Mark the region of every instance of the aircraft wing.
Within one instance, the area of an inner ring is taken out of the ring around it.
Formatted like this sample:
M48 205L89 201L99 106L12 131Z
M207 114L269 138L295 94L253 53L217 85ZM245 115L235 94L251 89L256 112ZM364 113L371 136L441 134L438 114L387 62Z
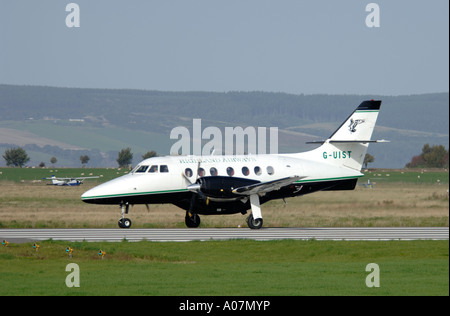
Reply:
M44 178L42 179L49 180L62 180L60 181L69 180L81 180L88 179L99 178L99 176L93 176L89 177L74 177L70 178L56 177Z
M244 195L248 196L256 194L265 193L272 191L278 190L285 186L286 186L298 180L305 178L306 177L295 176L291 176L293 177L288 177L272 181L261 183L254 184L237 188L232 191L235 194Z
M79 180L90 179L99 178L99 176L91 176L87 177L80 177L72 178L70 179Z

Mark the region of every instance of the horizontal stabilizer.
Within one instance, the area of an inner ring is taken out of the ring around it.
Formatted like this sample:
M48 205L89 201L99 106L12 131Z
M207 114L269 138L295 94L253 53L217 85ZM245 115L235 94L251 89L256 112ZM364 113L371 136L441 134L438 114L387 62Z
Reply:
M364 143L362 144L369 143L387 143L391 141L385 140L329 140L328 143ZM327 141L321 140L323 141L316 141L306 142L306 144L322 144L326 142Z

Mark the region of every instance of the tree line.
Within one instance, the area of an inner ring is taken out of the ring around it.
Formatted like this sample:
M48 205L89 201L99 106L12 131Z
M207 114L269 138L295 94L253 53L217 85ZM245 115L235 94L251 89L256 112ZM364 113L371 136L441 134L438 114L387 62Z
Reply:
M26 151L21 147L11 147L13 148L6 149L3 156L2 156L6 163L7 167L18 167L23 168L30 160L30 158ZM133 157L133 153L131 152L131 148L128 147L119 151L117 161L119 168L129 167L132 165ZM80 155L80 161L83 168L89 161L91 159L88 155ZM157 153L152 150L142 155L142 159L146 159L157 156ZM57 164L57 158L53 156L50 160L50 164ZM45 162L41 162L38 167L45 167Z
M405 165L408 168L449 168L449 151L445 149L444 145L436 145L430 146L428 143L423 146L421 154L413 157L411 161Z
M428 143L423 146L421 154L416 156L412 157L411 162L407 163L405 167L408 168L449 168L449 152L444 145L436 145L430 146ZM12 147L14 148L7 149L2 157L5 160L8 167L22 167L26 165L26 163L30 161L30 158L25 150L20 147ZM133 154L130 147L128 147L119 151L116 161L120 168L131 167L133 159ZM142 159L146 159L158 156L155 151L152 150L142 155ZM89 162L90 158L88 155L80 155L80 161L83 167ZM368 163L372 163L375 158L371 155L367 154L364 161L364 164L367 169ZM57 163L57 157L52 157L49 161L53 164ZM41 161L40 167L45 167L45 163Z

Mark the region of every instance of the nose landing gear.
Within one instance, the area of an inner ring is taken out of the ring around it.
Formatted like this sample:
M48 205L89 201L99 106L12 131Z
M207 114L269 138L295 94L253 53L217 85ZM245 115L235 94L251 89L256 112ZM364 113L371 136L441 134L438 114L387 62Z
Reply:
M120 228L130 228L132 224L131 220L127 218L121 218L120 220L119 218L118 224Z
M125 214L128 214L129 208L129 203L127 202L128 203L123 203L119 206L121 206L121 217L118 222L118 226L121 228L130 228L132 224L132 222L129 218L125 218Z

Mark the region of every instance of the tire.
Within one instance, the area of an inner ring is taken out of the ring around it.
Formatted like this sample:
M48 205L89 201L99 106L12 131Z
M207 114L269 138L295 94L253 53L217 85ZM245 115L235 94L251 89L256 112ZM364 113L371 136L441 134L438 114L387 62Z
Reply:
M189 214L187 213L186 212L185 223L188 228L195 228L199 227L200 223L201 223L200 216L197 214L191 214L191 216L187 215Z
M252 213L247 219L247 223L249 228L252 229L260 229L263 225L263 219L261 218L255 220L253 217Z
M121 219L123 218L119 219L118 224L120 228L130 228L132 224L132 221L131 220L127 218L125 218Z

